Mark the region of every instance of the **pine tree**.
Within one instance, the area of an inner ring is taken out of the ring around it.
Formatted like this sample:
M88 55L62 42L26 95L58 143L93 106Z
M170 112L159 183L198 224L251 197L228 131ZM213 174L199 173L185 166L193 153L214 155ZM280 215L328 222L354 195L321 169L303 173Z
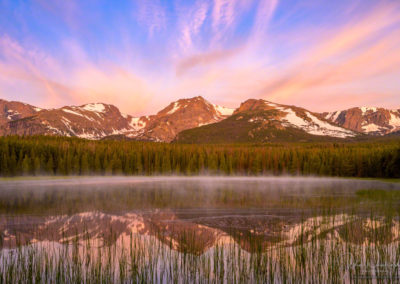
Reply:
M123 174L122 173L122 164L121 160L117 154L118 153L114 152L111 162L111 164L112 174L117 175Z
M62 175L68 175L68 172L66 168L66 161L64 157L63 156L59 158L57 164L57 174Z
M42 171L41 165L40 158L36 156L35 158L34 156L33 165L33 171L35 175L40 175Z
M75 175L79 175L80 171L80 165L79 154L76 152L75 152L72 157L71 170L71 172Z
M17 159L16 154L14 149L12 149L11 152L10 161L9 159L8 167L9 171L12 176L16 175L18 171L17 166Z
M135 169L137 174L139 175L143 175L143 165L142 156L140 152L136 152L135 159Z
M100 152L98 151L97 150L95 154L94 165L94 169L93 169L95 174L101 174L102 172L102 167L101 163Z
M0 168L2 176L8 176L10 175L10 171L9 170L7 161L9 160L8 155L5 153L3 153L1 163L1 170Z
M25 175L30 175L31 173L30 159L28 155L25 155L23 160L22 163L22 174Z
M80 171L80 175L88 175L89 173L89 166L88 155L86 151L82 156L81 161Z
M219 159L219 172L222 174L226 174L227 172L227 167L224 153L221 153Z
M199 172L200 174L204 173L205 169L205 159L203 151L200 151L198 161L198 166Z
M168 151L163 155L162 164L162 174L171 174L171 167L170 154Z
M50 155L46 164L46 169L45 169L48 174L53 175L54 173L54 166L53 157L54 156Z

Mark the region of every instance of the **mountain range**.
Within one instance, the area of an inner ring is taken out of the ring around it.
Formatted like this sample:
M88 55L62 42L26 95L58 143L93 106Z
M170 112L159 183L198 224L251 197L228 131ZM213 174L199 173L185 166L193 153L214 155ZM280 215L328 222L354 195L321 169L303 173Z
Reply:
M379 136L398 134L400 130L400 109L392 110L376 107L359 107L331 112L317 113L299 107L280 104L258 99L248 99L235 109L228 108L213 104L202 97L198 96L193 98L181 99L171 103L156 114L152 115L137 117L121 113L117 107L109 104L99 103L91 103L79 106L68 106L52 109L43 109L21 102L0 100L0 135L53 135L84 138L96 140L103 139L126 139L161 142L206 143L288 141L319 141L353 139L358 137Z

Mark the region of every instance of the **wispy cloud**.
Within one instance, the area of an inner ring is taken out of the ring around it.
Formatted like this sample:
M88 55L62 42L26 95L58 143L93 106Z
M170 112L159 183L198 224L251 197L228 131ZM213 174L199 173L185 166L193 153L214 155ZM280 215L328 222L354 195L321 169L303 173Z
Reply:
M148 29L149 37L153 37L155 33L165 30L167 23L167 18L166 11L159 0L154 0L150 1L146 0L137 0L137 8L136 15L139 23Z
M257 12L255 18L255 22L253 27L252 36L254 40L263 36L266 31L271 20L278 5L278 0L261 0L258 5Z
M252 2L251 0L246 1L242 0L213 0L212 18L212 22L213 36L212 41L214 45L221 45L221 43L237 24L241 14L243 14Z
M301 33L297 29L281 38L270 34L269 45L276 46L282 45L299 44L299 49L280 61L275 59L271 61L272 54L261 56L257 52L255 57L252 49L244 48L232 51L218 50L206 52L183 58L177 66L177 75L187 74L181 78L176 89L178 94L190 93L194 90L199 90L221 101L236 102L252 97L260 97L283 103L296 104L320 111L346 107L351 103L366 104L375 102L378 95L381 99L381 105L385 100L393 101L393 89L400 89L400 82L393 82L393 75L400 74L400 11L392 6L379 5L341 24L334 25L329 29L314 29L312 33ZM392 86L390 91L387 87L388 83ZM375 98L370 94L375 90ZM375 81L381 82L380 87ZM198 70L198 66L205 67Z
M88 38L78 31L85 27L82 20L74 22L76 17L84 12L80 1L66 2L64 11L57 10L64 5L61 0L50 3L43 1L34 7L59 16L70 27L53 37L54 17L50 17L48 26L35 27L35 21L24 14L27 28L19 33L8 32L5 22L0 21L0 91L6 92L8 97L54 107L66 104L80 104L97 101L115 104L125 112L133 114L152 113L173 99L201 94L213 101L235 107L242 101L252 97L264 98L282 103L295 104L317 110L346 107L350 103L363 105L379 101L384 104L400 107L394 98L400 90L400 3L395 1L353 1L350 6L347 1L335 1L335 12L327 11L328 2L314 1L290 3L277 0L187 0L153 1L139 0L133 2L134 12L113 6L113 11L97 11L99 6L91 6L100 17L93 17L95 30L88 29Z
M179 27L181 35L179 39L179 44L183 51L189 50L193 44L193 38L198 35L206 19L209 9L209 3L204 1L198 1L192 6L186 7L178 7L179 17L180 17L179 21Z
M335 84L343 84L366 80L372 76L383 76L391 72L399 71L398 64L399 57L397 52L400 47L399 26L395 27L393 25L400 22L400 14L395 10L385 7L370 12L357 21L332 30L328 34L324 33L318 34L319 42L300 53L296 58L292 58L293 64L287 68L279 70L279 74L266 79L264 88L260 91L263 95L273 99L281 100L296 96L310 89Z
M43 73L40 66L55 66L55 61L51 58L42 52L24 49L19 43L7 35L0 37L0 49L3 59L0 63L0 75L9 77L10 76L19 79L38 82L43 86L50 99L54 99L56 95L55 91L50 81Z
M240 52L242 48L237 48L233 49L223 50L210 51L212 52L198 54L184 58L178 62L176 69L177 75L181 75L194 68L198 66L205 66L228 59Z
M30 98L29 103L34 104L46 104L39 106L54 107L71 104L82 104L90 102L102 102L115 104L127 113L142 113L152 98L152 93L148 87L146 82L133 72L116 65L104 63L98 64L83 59L88 57L82 56L81 52L67 54L75 64L66 66L40 51L30 51L8 36L2 36L0 40L0 52L4 57L0 62L0 79L12 82L20 82L21 87L27 85L40 95L40 99ZM76 60L72 59L75 55L79 56Z

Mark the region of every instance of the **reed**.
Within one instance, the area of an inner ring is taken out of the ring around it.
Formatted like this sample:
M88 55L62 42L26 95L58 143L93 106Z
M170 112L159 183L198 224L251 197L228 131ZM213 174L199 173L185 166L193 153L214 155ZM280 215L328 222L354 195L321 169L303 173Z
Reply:
M339 212L321 213L300 223L299 232L290 244L282 237L271 242L255 234L245 234L233 231L229 233L230 239L222 240L202 251L199 249L196 231L187 230L179 232L174 241L168 239L162 230L152 236L136 234L132 234L117 237L110 232L108 240L100 243L86 234L81 234L63 243L43 242L25 245L20 244L14 249L3 248L0 257L0 283L283 283L296 283L300 281L312 283L345 282L363 279L376 279L388 282L395 282L399 280L399 271L400 249L398 237L400 236L399 215L392 210L388 210L382 214L376 214L372 210L369 215L345 214Z

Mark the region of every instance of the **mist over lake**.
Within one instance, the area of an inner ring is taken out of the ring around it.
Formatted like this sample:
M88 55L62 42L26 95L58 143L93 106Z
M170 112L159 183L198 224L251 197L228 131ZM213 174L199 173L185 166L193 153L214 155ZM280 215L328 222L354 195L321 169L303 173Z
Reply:
M400 227L398 212L400 201L400 184L376 180L305 177L84 177L79 178L51 178L4 180L0 183L0 242L3 279L7 274L6 268L16 272L29 264L42 275L41 268L49 264L74 267L72 272L47 272L48 279L57 279L57 273L62 273L63 281L83 279L90 282L104 277L112 282L132 279L160 282L168 282L177 277L181 281L230 281L238 277L254 281L266 280L273 275L274 283L301 277L323 281L332 277L354 279L356 270L348 260L364 265L372 265L372 256L388 262L397 257ZM326 258L341 257L336 265L341 269L333 274L322 272L316 276L307 269L324 269ZM29 263L29 258L15 259L14 254L32 254L35 262ZM205 259L219 272L218 277L203 263ZM314 250L319 250L320 258L309 258ZM351 256L339 254L341 249L350 251ZM299 253L306 254L304 262L297 259ZM373 255L365 255L363 251L369 247ZM102 272L95 270L99 266L108 268ZM230 268L222 273L220 265ZM130 271L131 264L135 266L136 271ZM363 276L362 272L357 272L358 278ZM80 262L89 257L90 262ZM381 249L388 251L383 255ZM281 274L284 267L287 271Z

